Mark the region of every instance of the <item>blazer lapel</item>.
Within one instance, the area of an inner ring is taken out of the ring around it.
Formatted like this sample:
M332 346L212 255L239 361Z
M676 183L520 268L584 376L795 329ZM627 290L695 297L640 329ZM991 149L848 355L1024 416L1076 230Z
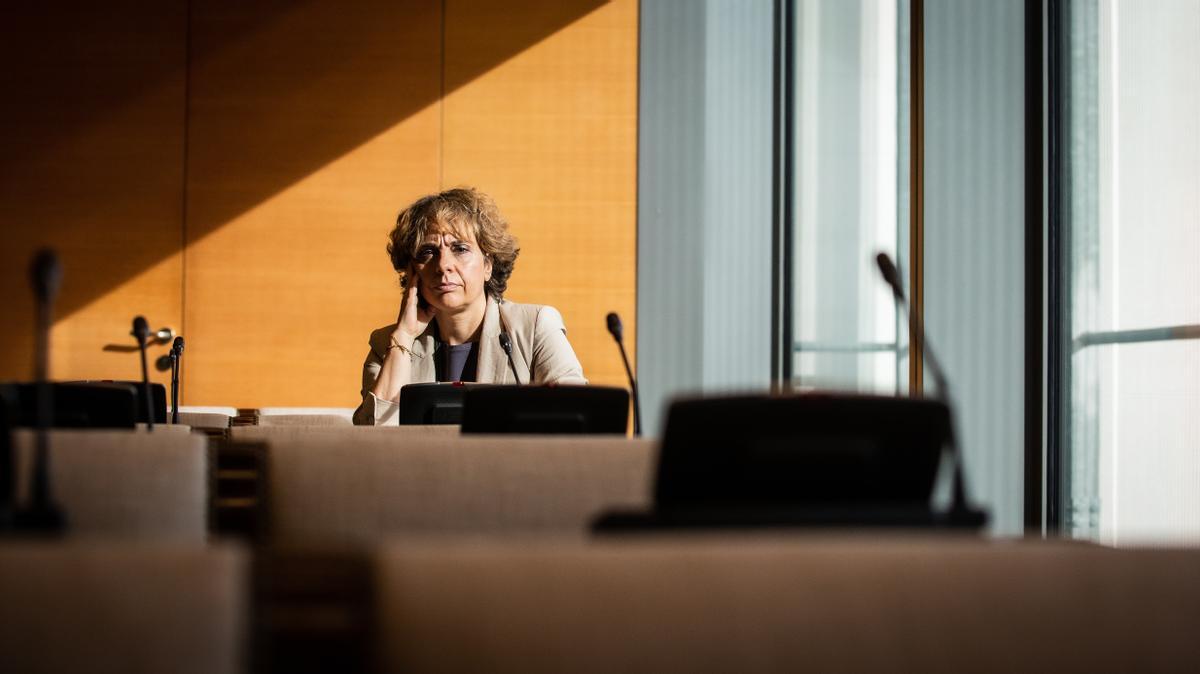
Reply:
M431 320L425 331L413 344L412 351L414 356L412 373L410 377L413 383L426 383L436 381L435 355L437 346L436 323Z
M494 383L501 384L506 383L508 373L506 356L499 344L499 335L501 331L501 322L499 303L488 297L483 324L481 328L477 366L477 381L484 383Z

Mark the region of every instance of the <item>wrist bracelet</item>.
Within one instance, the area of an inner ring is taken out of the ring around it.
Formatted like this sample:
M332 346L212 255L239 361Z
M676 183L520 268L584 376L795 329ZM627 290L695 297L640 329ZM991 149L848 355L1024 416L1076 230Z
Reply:
M394 349L398 349L411 357L415 355L413 351L410 348L398 343L393 335L391 339L389 350Z

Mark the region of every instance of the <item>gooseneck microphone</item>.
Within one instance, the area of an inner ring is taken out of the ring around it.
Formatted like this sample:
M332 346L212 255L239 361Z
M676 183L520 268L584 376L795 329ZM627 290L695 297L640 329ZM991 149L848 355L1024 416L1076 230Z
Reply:
M171 387L172 424L179 424L179 383L180 363L184 345L184 339L180 336L175 337L169 354L171 365L172 376Z
M972 509L967 501L964 471L964 460L958 443L954 417L954 413L948 381L940 362L926 337L922 318L911 314L899 271L886 253L881 252L875 257L878 267L886 283L890 286L898 309L903 312L912 328L912 340L923 356L935 381L938 398L950 408L949 430L949 443L954 463L951 512L952 519L963 521L977 520L983 518L983 513Z
M143 316L136 316L133 320L131 335L137 339L140 355L142 375L142 396L144 400L148 430L153 430L154 426L153 411L153 404L151 399L148 372L146 348L150 333L148 322Z
M882 252L877 255L876 260L882 276L891 289L898 307L902 309L913 327L914 339L928 365L938 390L939 397L945 402L949 403L950 395L948 382L941 364L932 348L929 344L924 332L923 320L919 317L914 318L908 310L907 298L904 293L901 277L898 270L888 255Z
M48 430L53 422L53 392L49 383L50 341L54 303L61 286L62 270L58 256L54 251L46 249L36 253L30 268L30 279L36 302L35 375L36 404L35 409L36 428L35 451L29 507L16 514L17 528L45 533L61 532L66 527L66 517L53 499L49 472Z
M619 315L615 312L609 312L606 318L607 328L619 347L620 352L630 385L634 416L634 436L641 436L640 404L636 379L633 374L623 343L623 327Z
M507 332L501 332L499 335L499 341L502 349L505 351L509 365L518 386L522 384L517 371L513 357L511 338Z

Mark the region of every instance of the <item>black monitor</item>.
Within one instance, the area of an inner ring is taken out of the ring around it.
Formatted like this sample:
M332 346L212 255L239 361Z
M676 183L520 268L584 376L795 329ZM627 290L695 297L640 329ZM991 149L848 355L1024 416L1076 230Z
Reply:
M421 383L404 385L401 390L398 415L399 425L453 425L462 423L463 413L463 400L468 390L492 385L466 382L445 382L443 383Z
M949 434L949 409L942 402L930 399L820 393L811 393L789 396L756 396L678 401L669 408L655 486L655 503L661 508L719 505L787 506L801 504L928 504Z
M669 409L657 468L653 512L610 513L596 522L596 530L607 532L646 528L780 526L979 526L979 520L952 522L931 508L932 491L950 438L950 411L944 403L930 399L817 392L784 396L760 395L676 401Z
M107 382L85 383L51 383L53 415L49 425L59 428L134 428L139 417L136 403L138 399L137 386L129 383ZM36 383L14 383L5 385L8 399L12 401L13 411L11 418L12 425L22 427L35 427L37 423L36 412Z
M529 434L626 434L629 421L629 392L623 388L594 386L494 386L470 391L465 396L462 425L462 433Z
M146 404L143 399L143 387L141 381L123 380L79 380L63 382L65 384L88 385L107 385L112 384L133 386L137 397L136 404L136 421L140 423L147 423ZM149 385L151 401L151 407L155 424L167 424L167 391L165 386L160 383L151 382Z

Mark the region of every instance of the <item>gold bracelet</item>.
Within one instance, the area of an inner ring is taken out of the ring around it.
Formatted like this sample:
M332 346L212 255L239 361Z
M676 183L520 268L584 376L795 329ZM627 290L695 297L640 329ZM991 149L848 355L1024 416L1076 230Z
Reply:
M393 335L392 335L389 350L394 349L398 349L411 357L416 355L410 348L398 343Z

